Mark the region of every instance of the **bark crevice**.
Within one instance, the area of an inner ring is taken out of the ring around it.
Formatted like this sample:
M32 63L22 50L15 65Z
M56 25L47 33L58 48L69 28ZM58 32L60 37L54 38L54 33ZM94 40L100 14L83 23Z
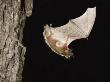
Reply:
M22 78L22 73L24 62L24 58L25 60L24 56L26 51L26 46L25 48L22 44L23 32L23 28L25 25L25 20L27 15L26 14L27 11L25 9L26 6L22 4L28 4L26 3L24 3L28 0L23 1L25 0L0 0L0 82L21 82ZM29 1L28 3L29 5L31 2L31 6L32 4L32 0ZM28 7L27 8L31 9L31 10L28 10L32 12L32 9L33 8L30 8L30 6ZM28 16L29 16L32 14L30 13Z

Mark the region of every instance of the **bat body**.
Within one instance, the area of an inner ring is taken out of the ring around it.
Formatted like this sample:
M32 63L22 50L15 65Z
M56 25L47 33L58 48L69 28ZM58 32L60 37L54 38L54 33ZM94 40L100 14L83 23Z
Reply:
M94 24L94 23L96 16L96 7L92 8L88 8L84 14L77 18L69 20L70 21L66 24L60 27L52 28L54 27L46 25L44 28L43 36L44 36L45 41L47 44L52 50L53 51L59 55L63 56L67 58L68 58L73 55L72 51L68 48L68 45L73 41L77 39L86 38L88 37L91 31Z

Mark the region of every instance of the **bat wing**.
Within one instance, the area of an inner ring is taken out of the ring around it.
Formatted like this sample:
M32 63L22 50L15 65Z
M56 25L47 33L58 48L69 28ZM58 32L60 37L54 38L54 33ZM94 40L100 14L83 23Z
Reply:
M96 16L96 7L92 8L88 8L85 13L81 16L75 19L69 20L73 22L74 22L81 31L83 31L84 35L80 38L87 38L91 31L94 24L94 23Z
M91 31L95 20L96 14L96 7L92 8L88 8L84 14L77 18L70 20L67 24L60 27L53 28L50 26L46 25L44 31L44 33L43 34L46 42L53 51L62 56L66 56L64 57L69 58L72 54L70 49L69 51L68 45L73 41L77 39L86 38L88 37Z
M55 31L53 32L55 33L56 30L57 31L61 33L62 33L63 36L68 36L69 37L68 40L68 44L67 42L68 45L73 41L77 39L86 38L88 37L93 27L96 16L96 7L92 8L88 8L84 14L77 18L70 20L66 25L59 27L54 28Z

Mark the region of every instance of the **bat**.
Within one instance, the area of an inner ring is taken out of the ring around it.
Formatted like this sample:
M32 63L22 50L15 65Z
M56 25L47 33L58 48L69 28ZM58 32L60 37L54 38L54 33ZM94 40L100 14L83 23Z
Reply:
M77 39L88 38L88 36L89 36L94 24L96 16L96 7L92 7L94 8L87 8L86 12L82 15L81 16L74 19L68 20L70 21L66 24L62 26L53 28L52 25L46 25L45 24L43 33L44 39L46 43L51 49L53 51L57 54L61 56L63 56L68 59L69 58L73 55L73 54L72 50L68 48L68 46L69 44Z

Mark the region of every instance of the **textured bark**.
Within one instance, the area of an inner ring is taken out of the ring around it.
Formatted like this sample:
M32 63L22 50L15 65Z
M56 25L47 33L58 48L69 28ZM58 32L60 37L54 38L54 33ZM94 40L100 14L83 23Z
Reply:
M30 16L32 12L32 0L0 0L0 82L21 82L22 78L22 73L24 61L24 56L26 49L22 44L22 38L23 38L22 36L23 28L25 24L25 22L26 16Z

